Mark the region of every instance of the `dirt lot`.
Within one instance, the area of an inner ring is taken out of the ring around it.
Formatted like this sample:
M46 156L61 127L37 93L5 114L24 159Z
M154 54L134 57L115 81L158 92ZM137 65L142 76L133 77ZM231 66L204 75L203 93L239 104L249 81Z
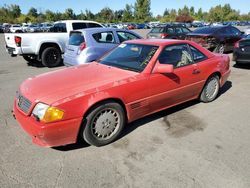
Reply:
M21 57L12 58L5 52L3 35L0 35L0 153L0 187L100 187L104 188L119 187L192 187L245 188L250 187L250 84L250 67L235 67L232 61L232 73L229 80L223 88L221 94L218 99L211 103L205 104L193 101L161 112L127 125L121 138L114 143L104 147L97 148L83 143L57 148L42 148L31 143L31 139L20 127L11 114L13 98L20 83L25 79L31 76L61 68L50 69L28 65Z

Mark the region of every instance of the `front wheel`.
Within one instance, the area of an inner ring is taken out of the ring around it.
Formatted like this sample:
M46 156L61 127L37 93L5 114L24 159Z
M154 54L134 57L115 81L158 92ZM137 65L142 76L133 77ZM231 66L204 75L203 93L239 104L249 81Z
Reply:
M85 120L85 126L81 134L85 141L91 145L98 146L102 146L110 143L114 141L118 137L122 130L125 124L125 113L122 107L118 103L112 102L106 102L100 105L99 105L92 110L87 116Z
M218 96L220 85L219 81L219 77L216 75L209 77L201 93L200 97L200 101L207 103L213 101Z
M61 53L59 49L55 47L49 47L45 49L42 53L41 60L42 58L42 63L44 66L51 67L55 67L61 64L62 60L62 58Z

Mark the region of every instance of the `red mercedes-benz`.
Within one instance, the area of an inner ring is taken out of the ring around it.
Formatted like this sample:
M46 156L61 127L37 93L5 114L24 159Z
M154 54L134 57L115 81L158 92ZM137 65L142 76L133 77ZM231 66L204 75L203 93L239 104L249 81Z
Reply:
M229 58L227 55L215 54L190 41L172 40L163 40L159 39L151 40L145 40L143 39L130 41L123 43L96 62L74 67L67 68L44 74L25 80L21 85L17 93L14 103L13 113L17 120L25 131L32 137L34 143L39 145L48 147L64 145L77 142L78 136L82 138L91 145L100 146L110 143L116 139L121 132L125 124L153 113L190 100L197 99L203 102L208 102L212 101L217 97L219 90L226 81L230 73Z

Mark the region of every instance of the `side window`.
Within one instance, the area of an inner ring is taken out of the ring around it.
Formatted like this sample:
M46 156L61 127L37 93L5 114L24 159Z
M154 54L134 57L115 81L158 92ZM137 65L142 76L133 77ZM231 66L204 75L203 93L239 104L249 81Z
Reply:
M194 62L196 63L204 60L208 58L204 55L204 54L194 47L192 46L190 46L190 47L193 57Z
M65 23L58 23L56 24L52 27L50 31L53 32L67 32L66 25Z
M183 33L189 33L190 31L190 30L184 27L182 29Z
M166 29L166 33L171 34L175 33L174 32L174 29L169 27L167 28Z
M241 33L238 29L231 27L233 28L230 28L232 34L237 36L242 34Z
M193 63L192 58L192 57L189 51L189 47L185 44L180 44L182 45L175 45L167 46L161 53L159 57L159 60L160 64L171 64L176 68L186 66Z
M92 35L96 42L101 43L115 43L115 41L114 36L112 32L103 32L101 33L96 33Z
M82 22L78 23L72 23L73 30L82 29L88 28L87 27L86 23L80 23Z
M90 28L99 27L103 27L101 25L94 23L88 23L88 27Z
M178 27L176 28L175 29L177 34L181 34L182 33L182 29Z
M121 44L123 41L129 40L138 39L140 38L138 37L135 35L134 35L131 33L120 31L118 31L117 34L118 37Z

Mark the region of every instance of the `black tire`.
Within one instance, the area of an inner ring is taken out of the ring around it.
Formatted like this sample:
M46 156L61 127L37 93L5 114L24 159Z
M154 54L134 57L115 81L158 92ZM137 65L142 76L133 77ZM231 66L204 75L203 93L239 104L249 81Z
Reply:
M42 64L47 67L55 67L61 64L62 62L62 58L61 53L59 49L55 47L49 47L45 49L42 53L41 60L42 60Z
M97 146L101 146L106 145L112 142L117 139L121 132L125 124L125 113L123 108L118 103L112 102L105 102L97 106L89 113L85 119L83 127L81 130L80 134L87 143L91 145Z
M210 76L206 82L205 86L204 86L202 91L200 95L200 101L204 102L205 103L211 102L216 99L216 98L218 95L220 87L219 76L215 75L211 76Z
M218 44L214 50L213 52L217 53L222 54L225 52L225 45L223 44Z

